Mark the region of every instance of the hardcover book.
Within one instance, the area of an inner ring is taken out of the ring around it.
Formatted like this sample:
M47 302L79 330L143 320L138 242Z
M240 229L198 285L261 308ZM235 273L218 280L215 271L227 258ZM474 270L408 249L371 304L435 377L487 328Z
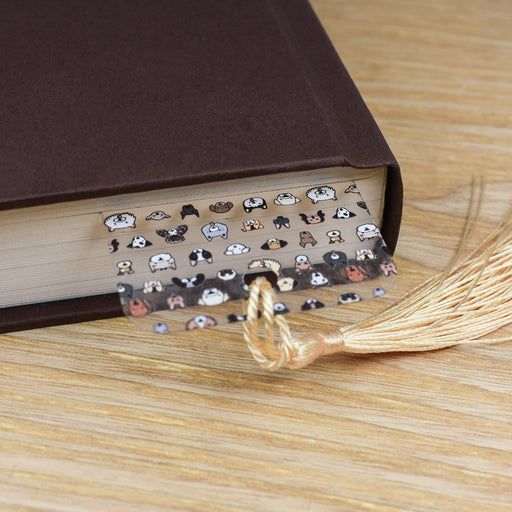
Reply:
M308 231L326 249L341 243L326 232L344 231L334 224L340 208L361 216L350 229L356 244L358 226L373 223L392 253L398 234L403 194L398 165L309 3L304 0L156 0L148 4L138 1L52 1L8 0L2 4L1 28L2 56L0 125L3 136L0 152L0 225L5 242L0 249L0 330L7 331L114 316L124 312L116 290L121 277L132 277L114 265L127 260L126 251L138 251L136 235L155 243L173 244L174 236L191 237L193 218L198 231L190 240L196 250L199 236L215 253L215 273L228 269L228 245L252 245L240 235L262 234L250 262L275 251L261 246L286 241L286 264L292 267L296 256L313 246L299 235ZM129 212L147 224L151 237L129 225L109 231L108 220ZM354 212L340 199L351 184L358 193L359 210ZM300 216L316 215L330 221L319 235ZM125 255L112 263L107 246L115 239ZM182 252L189 269L203 273L190 262L188 248ZM151 277L150 254L141 258ZM328 194L315 203L308 193ZM189 234L178 234L178 226L190 227ZM253 228L256 221L273 232ZM258 209L261 198L272 207ZM175 213L164 211L172 203ZM159 212L171 218L157 219ZM231 212L221 210L232 203Z

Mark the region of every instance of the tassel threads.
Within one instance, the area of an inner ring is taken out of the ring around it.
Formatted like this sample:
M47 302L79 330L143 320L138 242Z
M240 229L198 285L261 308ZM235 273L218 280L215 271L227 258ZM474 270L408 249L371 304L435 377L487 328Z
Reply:
M273 304L275 296L269 283L259 283L257 293L252 284L248 310L248 320L244 323L245 338L256 360L264 367L272 371L285 367L292 369L304 368L318 357L339 352L362 353L371 353L401 351L427 351L462 344L487 343L499 343L509 339L488 339L483 337L512 322L512 209L488 237L465 259L459 263L453 262L446 271L424 282L386 310L358 323L342 328L330 335L313 334L303 338L291 338L286 320L279 315L275 320L281 334L281 341L276 346L273 336ZM266 338L262 341L257 336L258 304L261 297L263 306ZM458 256L471 234L475 219L469 215Z

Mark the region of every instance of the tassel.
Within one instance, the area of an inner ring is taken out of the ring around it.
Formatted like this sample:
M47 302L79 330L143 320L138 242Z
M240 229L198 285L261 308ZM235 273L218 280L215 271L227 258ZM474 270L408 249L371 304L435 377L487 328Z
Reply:
M293 337L286 321L282 315L274 316L275 291L265 278L259 277L252 283L247 309L247 319L244 323L244 337L254 357L261 366L271 371L284 367L291 369L303 368L319 357L339 352L356 353L372 353L402 351L426 351L464 344L509 342L509 338L490 339L483 337L512 322L512 208L488 237L461 262L457 261L472 232L481 204L479 199L475 215L469 214L460 248L453 261L444 272L427 280L385 310L362 321L340 329L330 334L313 334L303 337ZM257 330L259 304L261 300L265 339L260 340ZM279 328L280 342L274 343L274 323ZM474 179L470 211L474 203L473 198L477 185ZM483 191L483 180L480 185Z

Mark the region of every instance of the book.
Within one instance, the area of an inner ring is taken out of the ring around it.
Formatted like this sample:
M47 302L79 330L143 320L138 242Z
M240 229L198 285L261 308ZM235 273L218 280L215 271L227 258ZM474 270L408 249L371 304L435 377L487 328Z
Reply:
M366 177L369 170L382 177L376 210L380 232L393 252L400 224L402 193L399 166L309 3L304 0L251 1L219 0L157 0L146 6L137 0L90 2L56 0L42 5L28 0L12 1L2 4L2 92L0 123L4 139L1 148L0 226L7 242L0 250L2 290L0 306L0 330L5 331L114 316L122 313L106 240L102 212L161 204L174 193L191 205L205 189L219 199L238 182L278 180L282 192L295 183L297 173L341 169L344 181Z

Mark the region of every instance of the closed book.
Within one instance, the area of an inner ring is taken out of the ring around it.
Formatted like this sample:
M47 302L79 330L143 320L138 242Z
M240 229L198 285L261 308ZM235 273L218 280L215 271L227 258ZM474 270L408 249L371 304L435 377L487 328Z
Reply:
M347 170L347 179L382 173L381 205L377 206L381 233L391 251L395 248L401 217L402 189L398 165L371 115L307 0L156 0L149 3L140 1L6 0L0 9L1 72L0 223L5 241L0 250L1 269L0 330L7 331L121 315L101 213L123 207L159 204L171 193L190 203L207 188L220 196L236 182L242 184L277 179L285 191L299 173L337 169Z

